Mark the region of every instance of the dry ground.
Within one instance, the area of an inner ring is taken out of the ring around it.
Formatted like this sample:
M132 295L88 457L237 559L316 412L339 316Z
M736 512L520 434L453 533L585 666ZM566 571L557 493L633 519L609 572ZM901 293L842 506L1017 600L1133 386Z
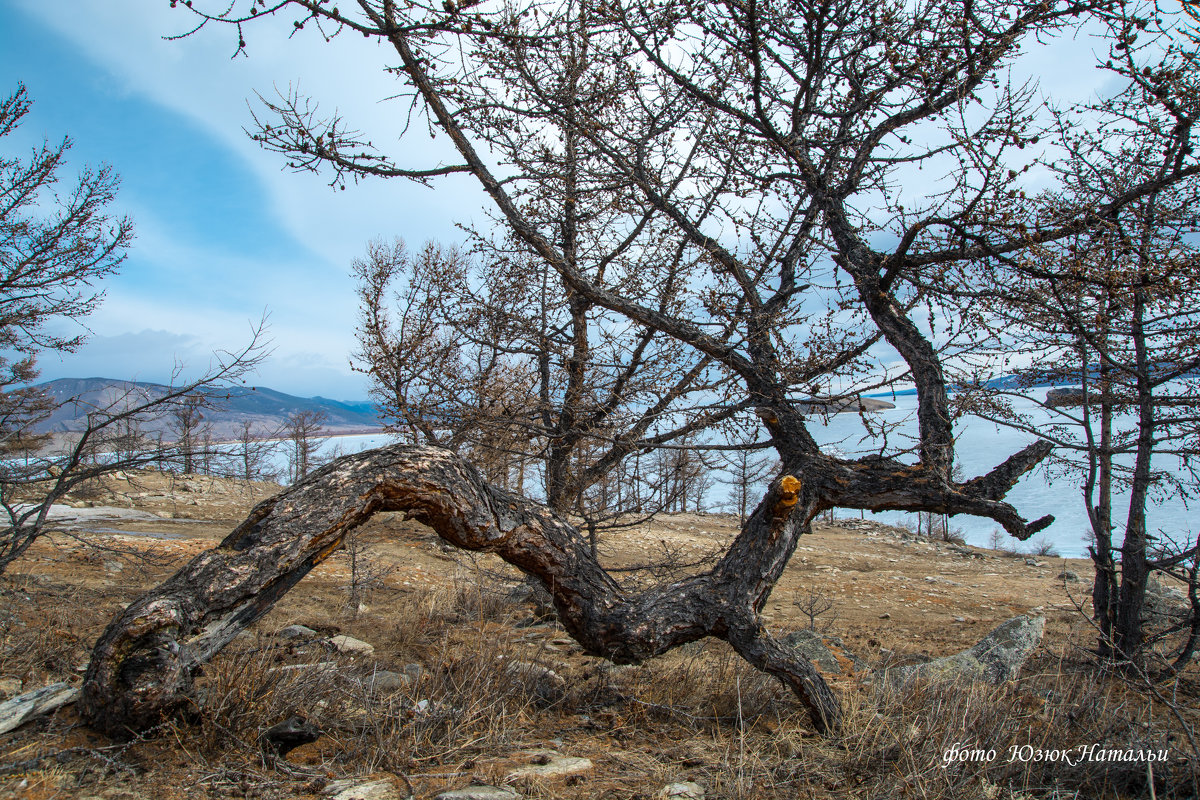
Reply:
M617 668L587 655L516 589L520 575L494 558L445 551L426 528L393 515L379 515L361 533L360 605L350 608L355 577L345 556L324 563L204 672L193 717L169 721L152 737L130 743L111 743L81 726L71 707L0 737L0 795L27 798L319 797L336 778L373 775L420 799L477 782L506 782L526 797L651 798L668 783L695 780L712 798L1138 796L1149 793L1145 765L1050 765L1008 760L1010 745L1063 748L1081 744L1167 747L1173 760L1154 777L1158 797L1190 797L1184 759L1193 758L1197 675L1157 689L1157 700L1127 681L1095 677L1086 652L1092 633L1076 606L1086 600L1091 568L1085 561L1021 557L920 539L886 526L855 520L820 525L805 539L765 610L777 634L812 624L870 665L945 655L968 647L1001 622L1023 612L1047 616L1047 639L1019 682L1000 689L925 687L882 693L848 663L828 677L847 705L848 725L836 738L815 737L794 699L776 683L746 667L722 642L695 643L641 667ZM277 486L139 472L94 487L76 503L141 509L160 519L86 521L55 535L0 579L0 698L60 680L79 680L95 637L122 606L218 539ZM724 515L678 514L647 526L605 535L601 556L632 584L706 561L734 535L736 520ZM260 746L262 731L295 714L317 724L323 736L279 758ZM548 752L591 760L593 768L571 778L530 783L506 776ZM944 768L941 756L955 742L998 749L994 761ZM539 664L566 678L566 689L549 691L505 668L512 662ZM374 644L374 656L334 654L324 640L343 633ZM371 689L367 676L378 670L405 672L418 678L384 692ZM273 634L294 622L313 628L322 638L283 641ZM278 668L325 662L338 668Z

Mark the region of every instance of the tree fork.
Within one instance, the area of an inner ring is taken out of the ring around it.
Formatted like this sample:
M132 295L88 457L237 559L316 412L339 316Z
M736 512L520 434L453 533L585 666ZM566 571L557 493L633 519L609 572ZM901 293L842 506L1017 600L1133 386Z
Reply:
M520 496L489 486L472 466L449 451L424 446L396 445L341 458L260 505L216 547L199 555L161 585L132 603L112 621L95 646L85 678L80 707L85 721L117 739L154 727L167 715L186 706L194 672L246 627L267 613L288 590L340 546L345 535L380 511L401 511L431 527L443 539L463 549L493 553L541 581L552 596L565 628L588 653L620 663L638 663L685 643L711 636L727 640L753 665L781 679L801 698L818 730L833 730L840 721L840 708L828 686L808 661L796 656L768 635L757 614L787 563L814 507L815 497L805 495L800 481L788 475L775 483L713 571L628 596L591 555L586 536L551 511Z

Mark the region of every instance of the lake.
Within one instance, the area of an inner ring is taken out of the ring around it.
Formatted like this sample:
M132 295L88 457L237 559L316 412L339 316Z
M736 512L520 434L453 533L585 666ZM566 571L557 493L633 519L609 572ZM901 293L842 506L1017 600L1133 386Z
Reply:
M1025 476L1007 497L1028 521L1049 514L1056 516L1054 523L1034 538L1048 540L1063 557L1086 557L1087 518L1081 492L1070 478L1060 477L1050 483L1040 469ZM957 430L957 461L968 478L983 474L1032 441L1029 435L977 419L972 419ZM846 456L871 452L871 448L858 442L864 432L860 419L855 413L832 415L824 425L815 417L810 429L821 444L835 447ZM1149 507L1148 520L1151 533L1160 530L1178 538L1191 529L1186 508L1181 500L1175 499ZM891 400L897 408L874 413L881 419L898 426L890 435L891 442L900 442L899 436L916 436L915 395L900 395ZM950 519L951 528L959 528L970 545L988 546L993 531L1000 527L992 520L960 515ZM386 444L394 440L383 433L329 438L322 447L321 453L327 454L336 446L344 453L352 453ZM864 517L894 524L915 519L914 515L903 512L866 513ZM1049 420L1047 412L1038 410L1031 400L1017 401L1018 410L1041 414ZM1114 520L1123 523L1122 497L1116 494ZM837 510L837 517L859 517L859 511ZM1003 545L1019 544L1005 533ZM713 495L709 505L718 505L723 498Z

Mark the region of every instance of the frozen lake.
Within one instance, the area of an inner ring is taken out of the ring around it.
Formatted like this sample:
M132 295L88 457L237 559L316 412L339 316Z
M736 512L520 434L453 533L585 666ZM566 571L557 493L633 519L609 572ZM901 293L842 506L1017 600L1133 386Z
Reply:
M1089 527L1082 493L1074 476L1058 477L1051 483L1040 467L1024 477L1006 497L1027 520L1031 521L1048 514L1054 515L1056 521L1034 537L1050 540L1062 556L1086 557L1086 534ZM972 417L967 423L956 428L956 463L960 465L966 478L973 478L988 471L1032 441L1033 436ZM840 414L830 418L826 426L813 426L813 433L822 444L836 444L844 453L871 452L869 446L856 444L863 435L863 426L855 414ZM1148 507L1148 528L1153 533L1159 530L1179 538L1191 529L1187 509L1178 497ZM950 519L951 528L960 528L971 545L988 546L992 531L1000 527L992 520L960 515ZM897 408L879 412L884 420L901 422L897 433L914 437L917 429L915 417L916 399L915 395L901 395L894 398ZM1127 506L1127 496L1114 492L1114 521L1118 527L1114 537L1119 542ZM1049 413L1036 407L1031 399L1014 403L1016 410L1039 415L1049 421ZM866 517L894 523L913 516L900 512L883 512ZM1005 534L1004 544L1016 544L1015 540ZM843 515L857 516L857 512L841 511Z
M1025 476L1007 497L1027 520L1033 520L1047 514L1055 515L1055 522L1036 537L1050 540L1062 556L1086 557L1086 532L1088 527L1082 495L1073 478L1061 477L1051 483L1040 469ZM958 429L957 461L968 478L984 473L1030 442L1032 438L1019 432L976 419ZM846 455L869 452L871 448L859 442L864 432L857 414L832 415L824 426L814 419L811 430L821 443L835 446ZM1178 537L1190 530L1187 510L1182 501L1176 498L1149 507L1150 532L1161 531ZM898 429L890 435L892 442L899 442L898 435L915 436L915 396L903 395L894 398L897 408L876 413L884 420L898 423ZM1000 526L990 520L961 515L951 518L951 527L961 529L968 543L987 547L992 532ZM394 440L383 433L329 438L322 447L323 454L335 447L348 454L384 445ZM892 523L913 519L913 515L902 512L868 513L866 517ZM1114 519L1120 525L1123 519L1121 496L1116 496ZM858 511L840 510L838 516L860 516ZM1021 410L1034 411L1033 401L1025 401ZM715 506L722 499L714 494L709 503ZM1012 544L1016 541L1005 535L1004 544Z

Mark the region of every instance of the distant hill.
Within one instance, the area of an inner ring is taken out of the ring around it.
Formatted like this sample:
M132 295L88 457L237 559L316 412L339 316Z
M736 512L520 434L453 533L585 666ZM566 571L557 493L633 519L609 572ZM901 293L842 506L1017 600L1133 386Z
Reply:
M207 392L213 408L204 410L204 420L213 427L213 435L219 439L233 438L241 429L242 420L250 419L259 434L266 434L280 427L288 415L301 411L320 411L326 413L325 433L341 434L379 430L382 424L374 405L367 401L343 402L319 397L301 398L264 387L230 387ZM59 407L51 417L39 426L40 432L56 433L80 430L85 426L87 413L107 408L118 410L124 405L163 396L169 388L161 384L98 378L70 378L51 381L38 385L58 402ZM143 431L149 433L170 432L167 420L154 420L143 425Z

